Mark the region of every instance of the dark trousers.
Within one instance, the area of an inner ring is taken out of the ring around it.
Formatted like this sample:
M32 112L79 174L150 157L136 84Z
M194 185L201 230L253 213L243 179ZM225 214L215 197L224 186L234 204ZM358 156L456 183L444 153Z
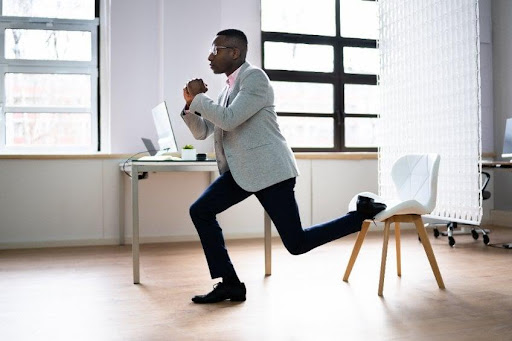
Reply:
M258 199L278 230L284 245L291 254L298 255L331 241L355 232L360 231L363 220L362 216L357 212L350 212L346 215L328 222L320 224L304 229L302 227L294 192L295 178L289 179L254 193L246 191L236 184L230 172L226 172L213 182L190 208L190 214L193 222L198 232L207 261L212 279L226 276L233 273L234 269L225 246L222 230L217 221L216 215L254 194Z

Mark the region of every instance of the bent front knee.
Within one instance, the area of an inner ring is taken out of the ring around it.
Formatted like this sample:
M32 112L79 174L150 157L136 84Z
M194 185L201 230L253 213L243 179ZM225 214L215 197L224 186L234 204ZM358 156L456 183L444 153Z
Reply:
M205 211L201 204L196 201L189 207L189 212L190 216L194 221L194 218L198 218L204 215L205 213Z

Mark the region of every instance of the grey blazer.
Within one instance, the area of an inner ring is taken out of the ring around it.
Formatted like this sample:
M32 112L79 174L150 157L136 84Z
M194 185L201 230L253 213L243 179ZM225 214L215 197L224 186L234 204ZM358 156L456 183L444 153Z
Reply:
M196 95L190 106L190 111L202 115L186 114L182 113L182 117L195 138L199 140L205 139L213 133L218 166L221 174L229 170L237 184L246 191L255 192L285 180L299 175L294 155L280 131L274 106L274 94L268 78L264 71L245 62L241 67L229 98L227 107L223 106L227 92L227 86L219 96L216 103L204 93Z

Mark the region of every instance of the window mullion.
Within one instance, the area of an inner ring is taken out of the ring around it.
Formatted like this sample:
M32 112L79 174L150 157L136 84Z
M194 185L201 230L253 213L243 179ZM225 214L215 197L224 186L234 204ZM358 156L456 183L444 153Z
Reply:
M359 74L343 74L344 82L344 83L353 84L357 84L376 85L377 83L377 76L375 75Z
M343 77L343 52L341 35L340 10L340 0L335 0L336 2L335 8L336 24L336 39L334 47L334 68L335 72L334 97L334 145L336 151L342 151L344 147L344 120L343 116L344 110Z
M44 107L39 107L33 106L29 107L21 106L4 106L4 112L8 112L31 113L70 113L68 114L88 112L92 109L89 107L64 107L66 106L60 107L50 107L52 106Z
M319 44L332 45L336 41L337 37L322 36L302 34L289 33L279 32L262 32L262 41L270 41L292 43Z
M90 25L99 26L99 19L83 20L85 19L64 19L58 18L36 17L28 17L6 16L0 16L0 23L15 23L16 25L21 24L41 25L51 29L54 26L68 25L73 26L79 25L84 26L92 26Z
M356 114L346 113L344 116L348 118L378 118L378 114L369 114L371 113L363 114Z
M274 81L286 81L301 82L324 83L333 83L338 77L333 73L306 72L300 71L273 70L265 70L270 79Z
M319 117L332 118L333 116L333 114L323 113L301 113L283 112L279 112L279 116L296 117Z
M334 98L334 140L335 150L339 151L343 150L344 144L344 120L343 116L344 108L343 77L343 67L342 63L343 57L343 52L341 40L338 38L334 47L335 67ZM339 19L339 14L338 16L338 21ZM338 27L339 25L339 20L338 22Z

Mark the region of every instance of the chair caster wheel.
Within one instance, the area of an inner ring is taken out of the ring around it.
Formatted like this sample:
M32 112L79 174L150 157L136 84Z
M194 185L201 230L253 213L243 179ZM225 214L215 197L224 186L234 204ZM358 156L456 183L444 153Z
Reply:
M477 240L479 237L479 235L477 231L473 230L472 229L471 233L474 240Z
M449 238L448 236L449 242L449 244L452 248L455 244L455 240L454 238L450 236Z
M439 237L440 233L438 229L436 228L435 227L433 231L434 233L434 237L437 238Z
M483 235L483 241L485 245L488 245L490 240L488 235Z

